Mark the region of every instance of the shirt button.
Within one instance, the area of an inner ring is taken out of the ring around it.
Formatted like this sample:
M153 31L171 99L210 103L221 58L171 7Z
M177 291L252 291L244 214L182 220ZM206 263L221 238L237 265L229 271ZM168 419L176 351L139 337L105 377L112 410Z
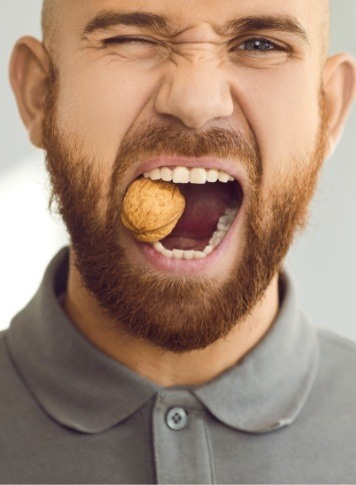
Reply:
M166 416L166 423L168 427L174 430L178 430L182 429L187 425L188 419L188 413L182 408L178 407L174 407L169 410Z

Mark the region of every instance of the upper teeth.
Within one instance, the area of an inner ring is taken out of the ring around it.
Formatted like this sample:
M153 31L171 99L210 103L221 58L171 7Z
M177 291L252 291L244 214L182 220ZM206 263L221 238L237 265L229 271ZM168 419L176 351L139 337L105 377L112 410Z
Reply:
M218 181L226 183L226 182L235 180L232 176L223 171L215 169L206 169L202 167L190 168L182 166L173 167L163 167L155 168L152 170L143 174L145 178L149 178L152 180L161 180L169 182L172 181L175 183L184 183L203 184L207 182L214 182Z

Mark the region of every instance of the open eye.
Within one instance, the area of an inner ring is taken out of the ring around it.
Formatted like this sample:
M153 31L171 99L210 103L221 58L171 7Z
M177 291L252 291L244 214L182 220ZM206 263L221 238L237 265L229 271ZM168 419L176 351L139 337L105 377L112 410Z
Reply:
M237 51L246 51L250 53L259 54L265 54L269 52L289 52L287 46L282 46L276 43L264 38L250 38L241 43L232 50Z

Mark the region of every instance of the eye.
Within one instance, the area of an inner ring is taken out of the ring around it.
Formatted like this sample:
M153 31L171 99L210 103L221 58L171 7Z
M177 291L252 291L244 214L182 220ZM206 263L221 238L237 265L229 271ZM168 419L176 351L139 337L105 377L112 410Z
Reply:
M139 47L140 45L143 47L148 47L158 45L158 43L152 40L146 38L140 37L134 37L118 36L120 37L116 37L105 39L103 42L104 45L120 45L135 46Z
M160 59L164 56L166 51L163 44L155 39L137 36L117 36L102 40L102 47L107 49L112 54L130 60L147 60Z
M260 53L264 54L270 52L274 52L278 51L283 52L289 51L288 50L287 46L282 46L271 41L267 39L261 38L252 38L246 40L242 43L237 46L232 50L237 51L245 51L253 53Z

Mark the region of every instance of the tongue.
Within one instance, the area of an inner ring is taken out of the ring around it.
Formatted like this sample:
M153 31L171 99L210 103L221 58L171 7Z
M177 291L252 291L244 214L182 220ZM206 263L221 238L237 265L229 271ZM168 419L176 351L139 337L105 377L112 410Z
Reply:
M200 239L209 238L215 230L220 216L224 214L226 208L234 197L233 183L223 183L218 182L214 183L208 183L200 185L194 184L177 184L179 188L186 200L186 206L183 214L172 232L168 237L183 237L193 239Z

